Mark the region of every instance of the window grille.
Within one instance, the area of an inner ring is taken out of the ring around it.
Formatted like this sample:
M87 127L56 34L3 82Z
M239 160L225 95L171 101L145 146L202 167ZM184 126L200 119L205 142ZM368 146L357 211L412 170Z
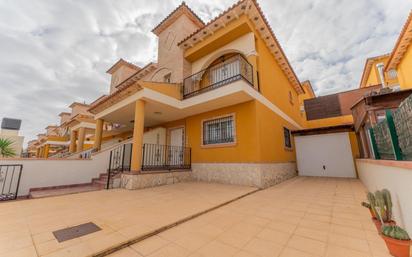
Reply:
M234 117L232 116L225 117L206 121L203 124L203 145L218 144L227 143L231 143L235 141L234 122Z
M284 128L284 146L287 148L292 148L291 139L291 134L289 129L288 128Z

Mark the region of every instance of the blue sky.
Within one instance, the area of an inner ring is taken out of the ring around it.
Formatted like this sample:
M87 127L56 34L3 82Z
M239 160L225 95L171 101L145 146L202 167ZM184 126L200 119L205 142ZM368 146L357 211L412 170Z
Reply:
M150 31L155 26L181 2L179 1L147 0L0 0L0 93L1 99L0 117L22 118L22 133L27 140L32 139L48 125L58 123L58 113L68 110L68 106L72 101L90 102L109 91L109 77L105 72L118 58L124 58L140 65L156 60L157 48L156 38ZM359 84L364 63L366 58L390 52L412 7L412 1L404 0L258 0L300 81L310 79L318 96L356 88ZM186 0L187 4L206 22L233 4L236 0Z

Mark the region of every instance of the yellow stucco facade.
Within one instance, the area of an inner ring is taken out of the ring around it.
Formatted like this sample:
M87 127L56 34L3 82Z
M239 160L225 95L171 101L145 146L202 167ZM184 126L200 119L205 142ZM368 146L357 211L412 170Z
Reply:
M403 89L407 89L412 88L412 47L410 46L409 46L406 51L401 61L400 62L397 67L397 71L400 85L402 90Z

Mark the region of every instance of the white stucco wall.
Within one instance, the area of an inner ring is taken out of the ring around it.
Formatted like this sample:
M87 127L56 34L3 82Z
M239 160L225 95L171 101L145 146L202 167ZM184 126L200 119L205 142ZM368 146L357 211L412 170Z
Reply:
M404 167L394 166L395 162L394 161L374 160L364 160L358 159L356 162L360 180L362 181L369 191L374 192L379 189L380 190L384 188L388 189L391 192L393 204L393 209L395 220L399 225L407 230L409 234L412 234L412 162L405 162L399 163Z
M5 164L23 164L23 172L21 178L18 196L24 196L29 194L30 188L57 186L74 184L87 183L91 182L92 178L98 177L100 173L105 173L108 167L110 150L106 150L93 156L91 160L80 160L76 159L72 160L68 159L26 159L22 158L4 159L0 159L0 165Z
M243 54L247 56L251 54L256 54L256 51L254 35L251 31L250 33L244 35L221 47L206 55L192 63L192 75L204 69L217 58L227 53L232 52L238 52Z

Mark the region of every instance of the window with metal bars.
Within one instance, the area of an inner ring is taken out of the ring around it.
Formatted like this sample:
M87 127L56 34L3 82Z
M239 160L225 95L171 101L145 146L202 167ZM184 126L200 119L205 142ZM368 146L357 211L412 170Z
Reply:
M228 143L232 143L235 141L234 122L234 116L229 116L206 121L203 122L203 145L220 144Z
M289 148L288 149L292 148L291 139L291 134L289 129L284 127L283 130L284 128L284 144L285 148Z

